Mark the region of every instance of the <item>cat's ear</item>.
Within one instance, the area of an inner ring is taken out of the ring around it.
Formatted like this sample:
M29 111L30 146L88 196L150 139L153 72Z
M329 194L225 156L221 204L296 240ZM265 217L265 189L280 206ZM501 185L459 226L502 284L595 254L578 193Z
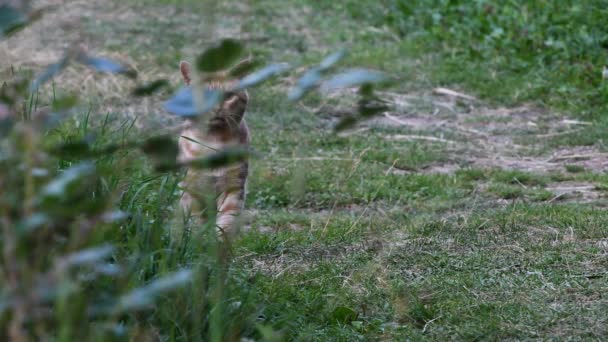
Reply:
M191 65L190 63L185 61L181 61L179 65L180 71L183 77L185 83L188 85L190 84L192 75L191 74L191 69L192 71Z

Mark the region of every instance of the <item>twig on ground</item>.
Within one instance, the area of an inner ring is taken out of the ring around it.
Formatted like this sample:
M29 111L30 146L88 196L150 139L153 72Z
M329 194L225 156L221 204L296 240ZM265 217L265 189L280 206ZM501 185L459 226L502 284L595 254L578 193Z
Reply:
M430 136L412 135L404 135L399 134L395 135L390 135L385 137L385 139L392 140L422 140L434 142L439 142L449 144L456 144L456 142L454 141L449 140Z
M561 123L569 125L590 125L594 124L592 122L575 120L567 119L565 119L561 121Z
M409 126L410 124L392 115L387 112L383 113L383 115L390 120L397 123L402 125Z
M591 153L587 154L577 154L558 156L553 157L546 161L551 162L556 162L570 160L588 160L593 158L596 157L606 156L608 154L604 153Z
M583 130L583 128L578 128L580 129L575 129L566 131L551 133L544 134L540 134L534 135L534 137L539 138L547 138L554 137L558 136L571 134L579 132Z
M426 331L429 325L442 317L441 315L437 317L430 320L426 322L423 328L422 333L424 334Z
M477 100L475 97L449 89L440 87L433 89L433 92L437 94L450 96L464 99L472 101L476 101Z

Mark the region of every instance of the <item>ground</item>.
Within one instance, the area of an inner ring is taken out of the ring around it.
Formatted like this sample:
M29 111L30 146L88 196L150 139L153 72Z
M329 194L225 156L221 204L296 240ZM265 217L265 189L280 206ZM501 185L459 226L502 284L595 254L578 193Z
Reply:
M355 22L345 13L307 1L222 1L215 22L214 36L244 39L252 53L270 60L307 65L340 48L350 49L345 65L378 68L398 77L398 83L379 93L394 105L390 111L336 135L331 131L340 114L351 110L353 91L315 95L300 104L290 104L284 95L295 79L292 75L251 91L252 104L247 117L252 133L252 146L262 156L252 161L247 208L247 230L235 244L235 266L251 274L259 320L295 340L414 339L512 340L546 338L600 339L608 334L607 272L608 258L608 215L605 211L608 157L602 142L585 139L593 122L530 102L506 106L497 101L487 101L459 84L441 84L433 80L432 58L407 56L408 48L388 29ZM138 70L142 81L166 77L179 86L178 61L192 59L207 44L201 6L185 1L152 0L50 1L62 6L22 33L23 40L0 43L0 60L37 70L59 58L67 44L77 42L98 54L122 60ZM134 120L139 134L161 131L178 121L162 111L161 101L168 93L137 101L124 96L132 81L109 75L93 75L77 67L61 76L62 91L79 91L100 117L110 112L121 121Z

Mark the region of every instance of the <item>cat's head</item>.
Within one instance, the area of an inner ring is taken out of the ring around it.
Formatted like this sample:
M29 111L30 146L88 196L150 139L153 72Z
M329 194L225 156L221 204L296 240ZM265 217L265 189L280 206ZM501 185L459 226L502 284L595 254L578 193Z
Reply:
M215 109L205 115L205 122L213 129L234 128L238 127L245 114L249 98L248 94L245 90L235 91L229 90L239 81L229 77L229 72L221 72L201 75L194 73L190 63L182 61L179 66L181 74L186 84L195 88L212 88L224 90L223 100L217 105ZM236 65L235 68L242 63L246 63L249 61L244 61Z

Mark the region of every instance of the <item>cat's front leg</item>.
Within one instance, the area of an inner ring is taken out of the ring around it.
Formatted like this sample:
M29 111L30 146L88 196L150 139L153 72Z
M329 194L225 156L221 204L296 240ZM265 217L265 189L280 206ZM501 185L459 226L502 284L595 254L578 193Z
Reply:
M221 233L230 235L235 233L235 224L236 218L242 210L244 205L244 195L242 190L226 193L225 196L221 196L222 200L218 204L218 210L216 224Z

